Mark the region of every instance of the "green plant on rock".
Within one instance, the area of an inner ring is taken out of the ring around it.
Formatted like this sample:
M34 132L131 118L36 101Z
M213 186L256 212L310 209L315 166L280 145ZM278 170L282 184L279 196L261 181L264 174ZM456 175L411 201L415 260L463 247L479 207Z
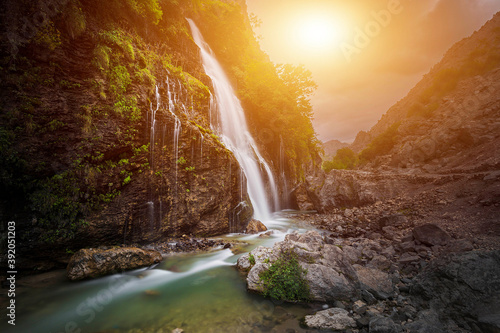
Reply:
M249 255L248 261L249 259L249 262L252 266L255 265L256 261L255 262L255 258L251 252Z
M141 118L141 114L140 110L137 105L137 98L134 96L123 97L119 98L117 102L115 103L113 108L116 113L123 117L128 119L133 122L137 121Z
M292 250L286 250L288 251L281 252L277 260L271 264L270 268L260 274L260 279L262 283L263 291L264 296L279 300L296 301L307 301L310 297L309 287L305 278L307 271L300 266L296 253Z
M41 27L40 27L36 35L34 36L33 41L36 45L44 46L50 50L53 51L62 44L60 33L58 29L55 26L52 20L50 20Z
M102 45L97 45L93 52L94 56L92 63L95 66L100 70L103 71L108 69L110 64L110 55L112 51L111 50L108 46Z

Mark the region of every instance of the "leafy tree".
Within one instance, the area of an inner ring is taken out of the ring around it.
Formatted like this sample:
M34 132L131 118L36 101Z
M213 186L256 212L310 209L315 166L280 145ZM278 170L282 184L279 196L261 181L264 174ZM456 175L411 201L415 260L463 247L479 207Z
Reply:
M361 162L364 163L374 160L378 156L380 156L388 154L394 146L396 142L396 137L398 133L398 129L400 125L400 121L392 125L385 131L378 136L360 153L359 157Z
M356 154L350 148L346 147L338 150L335 157L331 161L327 161L323 162L322 168L327 172L333 169L352 169L356 166L358 162L358 158Z

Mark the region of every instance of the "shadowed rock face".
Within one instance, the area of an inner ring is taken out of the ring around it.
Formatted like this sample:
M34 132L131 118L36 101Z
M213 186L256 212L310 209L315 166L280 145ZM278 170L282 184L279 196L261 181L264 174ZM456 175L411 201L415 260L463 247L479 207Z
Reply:
M79 280L98 277L111 274L139 268L149 266L162 261L162 257L159 252L152 250L146 250L130 247L125 248L115 248L106 250L92 249L82 249L73 255L67 268L67 275L70 280Z
M440 317L451 318L462 326L468 325L467 321L472 319L487 328L486 332L498 332L500 328L500 322L494 319L500 317L500 250L488 252L477 251L451 255L433 262L420 274L416 277L411 288L411 294L422 299L422 303L437 310Z

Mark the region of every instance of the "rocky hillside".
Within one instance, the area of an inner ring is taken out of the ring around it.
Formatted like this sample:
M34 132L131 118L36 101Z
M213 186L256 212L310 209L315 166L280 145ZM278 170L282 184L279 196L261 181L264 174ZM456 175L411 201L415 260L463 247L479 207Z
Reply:
M361 160L372 166L385 165L404 168L423 167L428 171L457 170L491 170L500 167L500 156L497 151L500 144L500 93L499 79L500 75L500 13L498 13L474 34L454 45L439 63L432 68L404 99L395 104L368 133L360 132L351 147L356 152L361 152Z

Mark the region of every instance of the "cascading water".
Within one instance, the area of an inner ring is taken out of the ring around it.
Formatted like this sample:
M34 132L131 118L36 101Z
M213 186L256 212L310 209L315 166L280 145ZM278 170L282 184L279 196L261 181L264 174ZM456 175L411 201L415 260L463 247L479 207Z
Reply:
M288 202L288 185L286 176L285 165L285 153L283 141L282 137L280 135L280 165L279 163L280 169L280 175L283 188L282 199L282 204L283 202L285 208L287 208Z
M269 166L261 155L253 139L248 130L244 113L240 102L236 96L225 73L201 35L200 31L192 20L187 19L191 28L193 39L200 49L203 65L206 73L212 80L215 93L216 105L219 116L220 134L222 141L228 149L232 151L244 172L247 179L247 191L254 208L254 216L264 221L270 220L271 212L260 167L262 166L267 176L272 193L272 201L274 204L274 209L279 209L279 202L276 186L273 175Z

